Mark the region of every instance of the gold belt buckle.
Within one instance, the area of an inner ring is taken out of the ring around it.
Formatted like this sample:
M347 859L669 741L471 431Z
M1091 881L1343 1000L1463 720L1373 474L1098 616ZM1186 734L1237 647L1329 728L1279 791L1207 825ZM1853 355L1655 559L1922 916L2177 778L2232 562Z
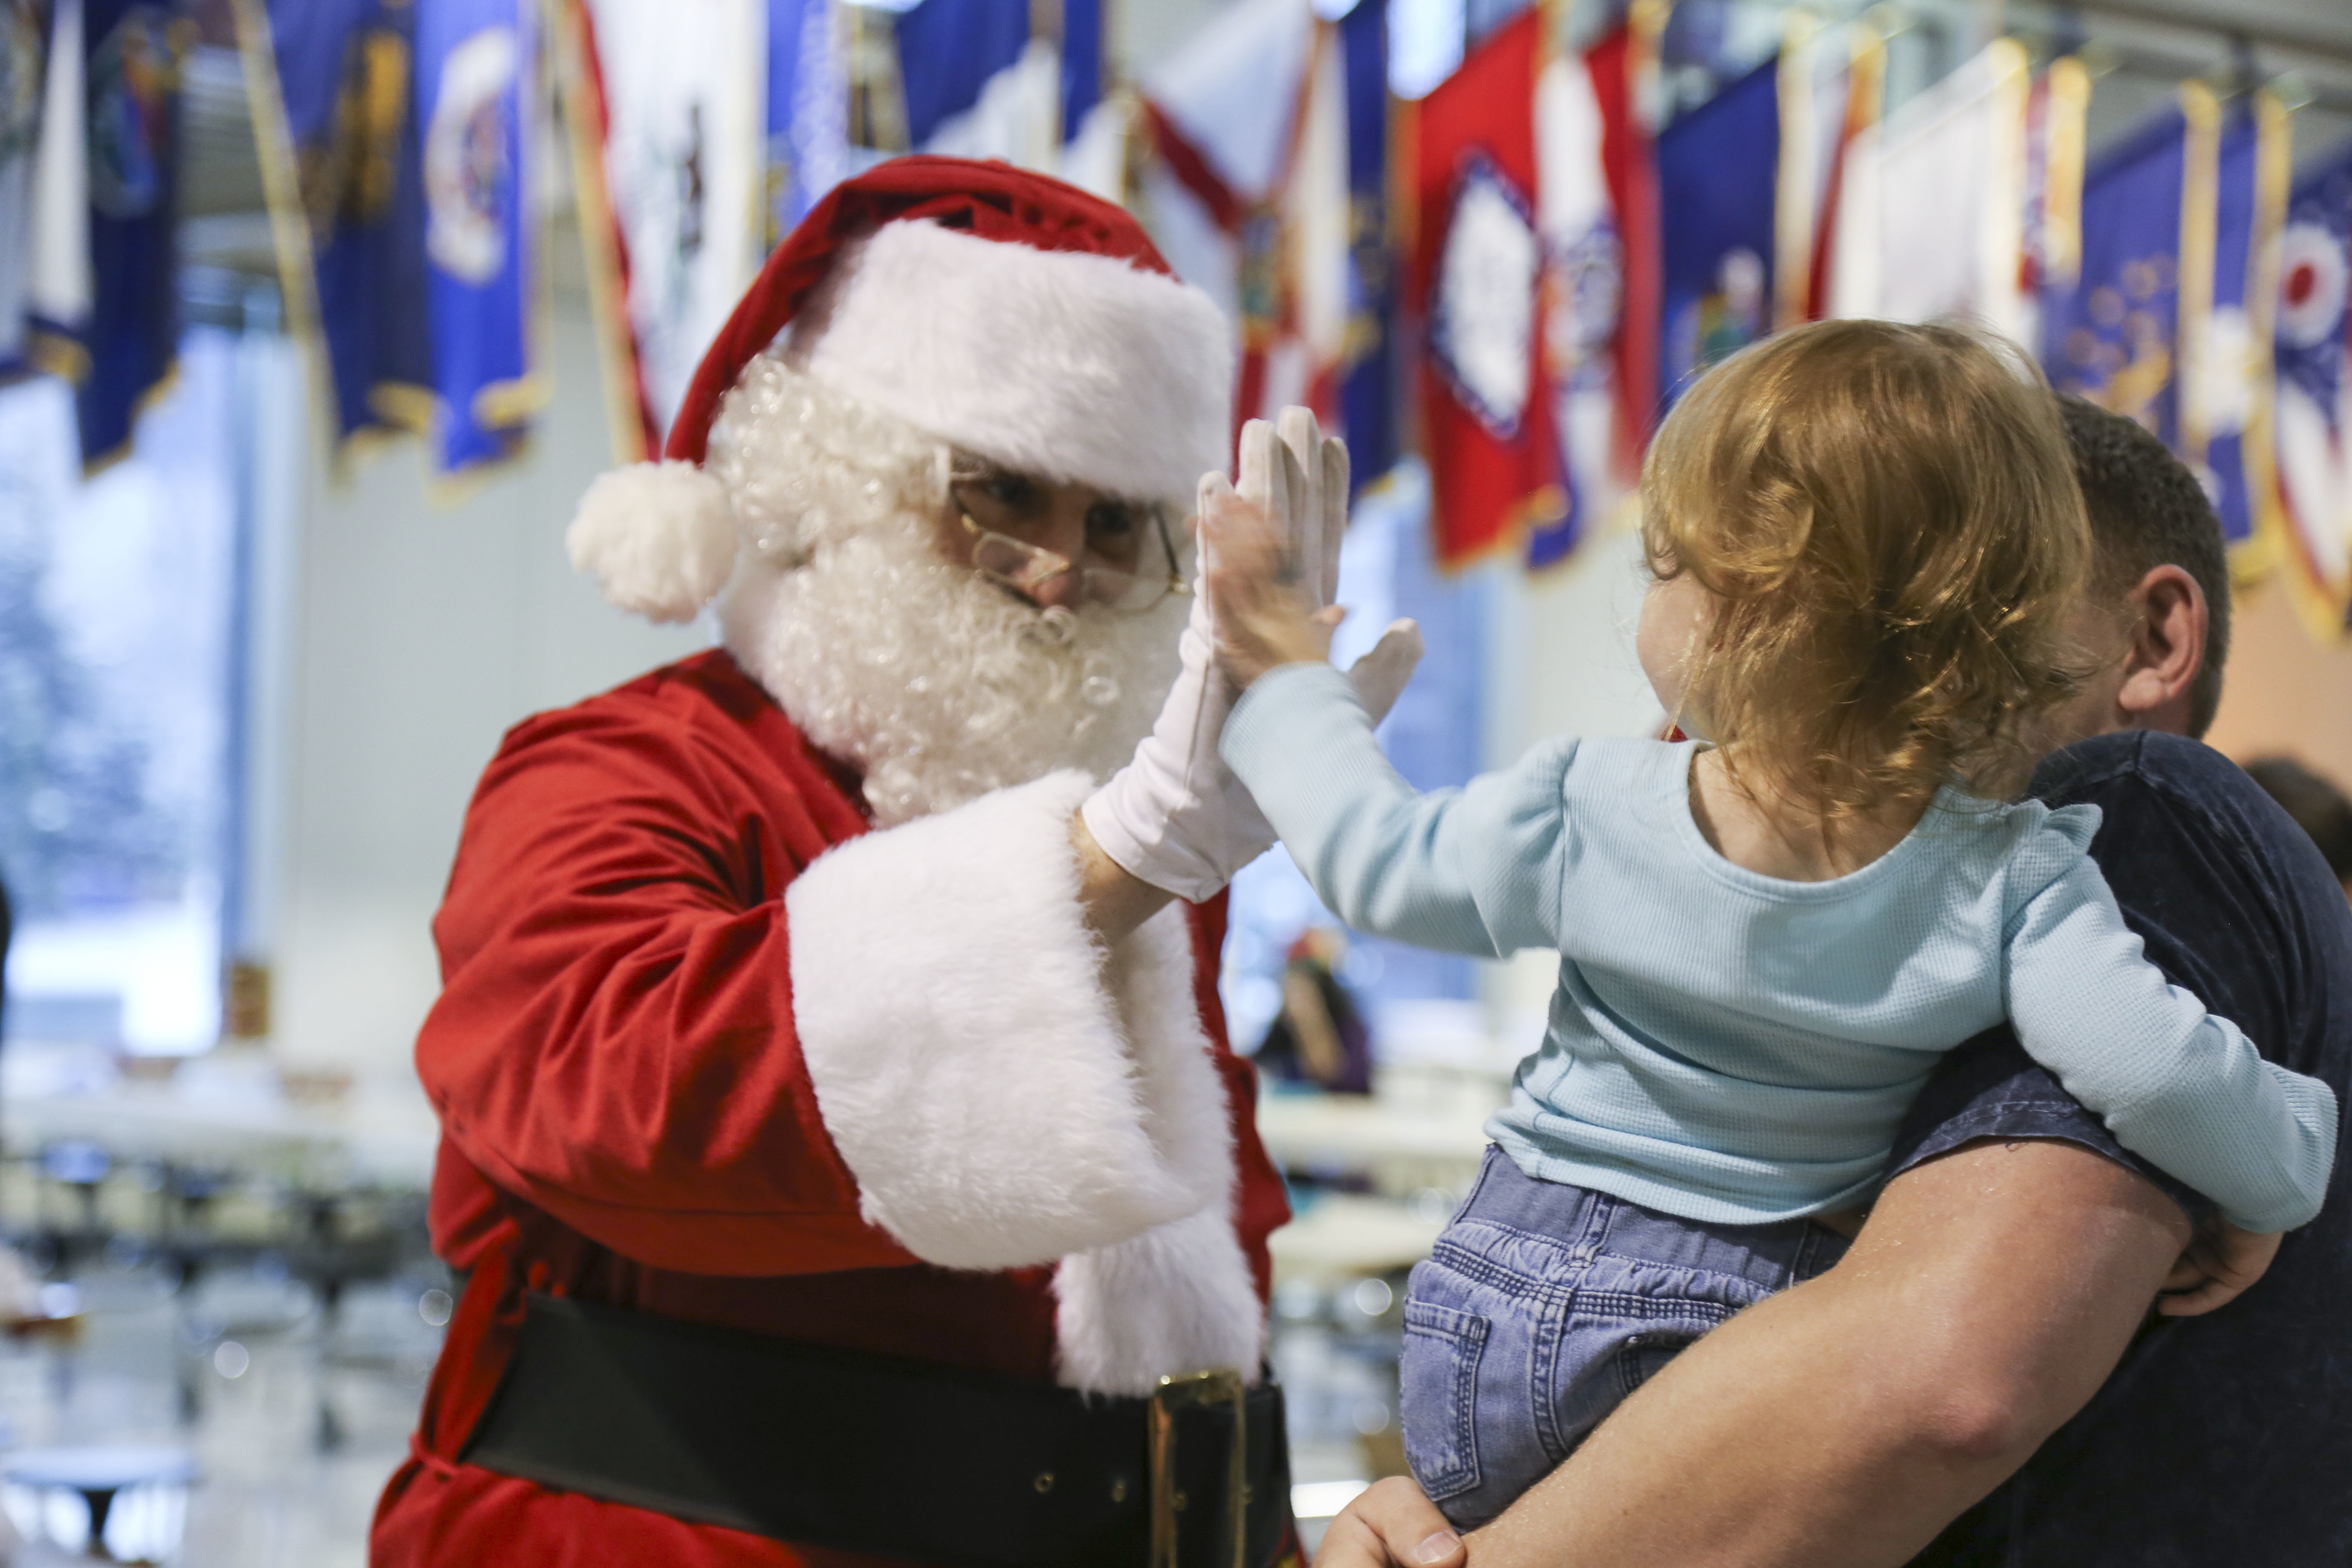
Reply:
M1234 1424L1226 1495L1231 1568L1245 1568L1247 1512L1246 1458L1246 1388L1240 1373L1232 1369L1215 1369L1162 1377L1150 1400L1149 1417L1150 1482L1150 1568L1177 1568L1178 1517L1188 1501L1175 1486L1175 1416L1182 1409L1229 1403Z

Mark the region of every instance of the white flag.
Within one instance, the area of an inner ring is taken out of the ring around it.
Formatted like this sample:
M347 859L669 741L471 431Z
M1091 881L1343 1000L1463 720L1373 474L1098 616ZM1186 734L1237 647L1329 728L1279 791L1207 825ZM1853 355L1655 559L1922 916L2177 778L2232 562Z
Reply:
M1310 405L1329 421L1337 416L1338 383L1348 347L1350 199L1344 71L1335 28L1316 17L1307 0L1240 0L1142 82L1160 156L1143 180L1143 209L1153 237L1179 275L1212 294L1234 320L1243 349L1238 400L1241 417L1266 416L1290 404Z
M30 247L24 305L35 326L69 335L85 328L93 307L94 289L90 253L82 0L59 0L54 21L41 113L39 142L30 179Z
M1832 313L1913 321L1966 316L2016 340L2029 326L2023 268L2026 195L2026 117L2030 76L2026 53L2014 40L2000 39L1871 131L1860 132L1850 147L1840 213Z
M602 174L613 246L627 280L625 317L652 440L667 431L703 353L732 311L764 257L766 6L762 0L669 0L652 5L631 0L576 0L590 19L593 58L581 63L602 87L604 136L591 163ZM593 115L572 114L576 134L595 123Z

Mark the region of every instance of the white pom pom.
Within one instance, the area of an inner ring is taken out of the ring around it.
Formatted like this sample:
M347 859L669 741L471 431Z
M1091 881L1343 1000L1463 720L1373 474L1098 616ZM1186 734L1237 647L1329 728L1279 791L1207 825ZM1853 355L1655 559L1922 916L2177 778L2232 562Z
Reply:
M662 624L688 621L722 589L732 573L738 541L736 522L723 486L692 463L669 460L632 465L597 477L584 495L567 533L566 545L573 568L595 574L608 602Z

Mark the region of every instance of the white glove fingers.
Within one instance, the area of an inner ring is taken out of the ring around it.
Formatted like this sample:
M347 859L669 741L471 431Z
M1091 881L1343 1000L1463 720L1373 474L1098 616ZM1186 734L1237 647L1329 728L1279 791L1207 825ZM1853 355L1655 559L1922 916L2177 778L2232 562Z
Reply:
M1350 461L1344 441L1333 437L1324 442L1321 452L1320 498L1322 504L1321 524L1324 603L1335 602L1342 544L1349 520Z
M1276 442L1273 427L1264 421L1254 419L1244 423L1238 445L1238 477L1235 488L1243 497L1272 509L1281 500L1274 494L1273 483L1276 473L1274 456Z
M1320 592L1325 574L1318 488L1321 469L1319 456L1321 438L1318 424L1311 409L1293 405L1281 410L1275 428L1291 462L1284 466L1285 477L1290 480L1290 515L1288 519L1291 555L1298 572L1298 584L1315 606L1329 603L1329 595Z
M1390 626L1372 649L1352 665L1348 675L1358 697L1375 725L1383 721L1408 683L1426 647L1416 622L1402 618Z

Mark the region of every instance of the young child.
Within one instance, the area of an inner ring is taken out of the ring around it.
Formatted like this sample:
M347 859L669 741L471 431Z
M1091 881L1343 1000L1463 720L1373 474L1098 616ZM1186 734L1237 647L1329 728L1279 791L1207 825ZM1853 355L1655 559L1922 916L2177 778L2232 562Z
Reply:
M1682 399L1654 442L1642 477L1645 545L1654 576L1637 637L1643 670L1691 742L1557 739L1460 790L1418 796L1385 763L1344 679L1323 661L1328 624L1300 610L1254 511L1223 503L1205 518L1223 662L1243 695L1223 733L1222 751L1332 910L1360 930L1483 957L1543 945L1562 957L1545 1041L1520 1067L1477 1185L1411 1282L1402 1374L1407 1453L1424 1490L1463 1528L1491 1520L1683 1346L1740 1308L1830 1265L1841 1245L1814 1217L1868 1201L1904 1111L1943 1052L2002 1020L2125 1144L2221 1205L2243 1275L2260 1273L2279 1232L2316 1214L2335 1151L2336 1104L2324 1083L2280 1068L2147 963L2089 858L2096 808L2010 805L2031 766L2024 731L2059 707L2086 673L2066 631L2091 545L2054 399L2013 349L1958 329L1839 321L1783 333L1716 367Z

